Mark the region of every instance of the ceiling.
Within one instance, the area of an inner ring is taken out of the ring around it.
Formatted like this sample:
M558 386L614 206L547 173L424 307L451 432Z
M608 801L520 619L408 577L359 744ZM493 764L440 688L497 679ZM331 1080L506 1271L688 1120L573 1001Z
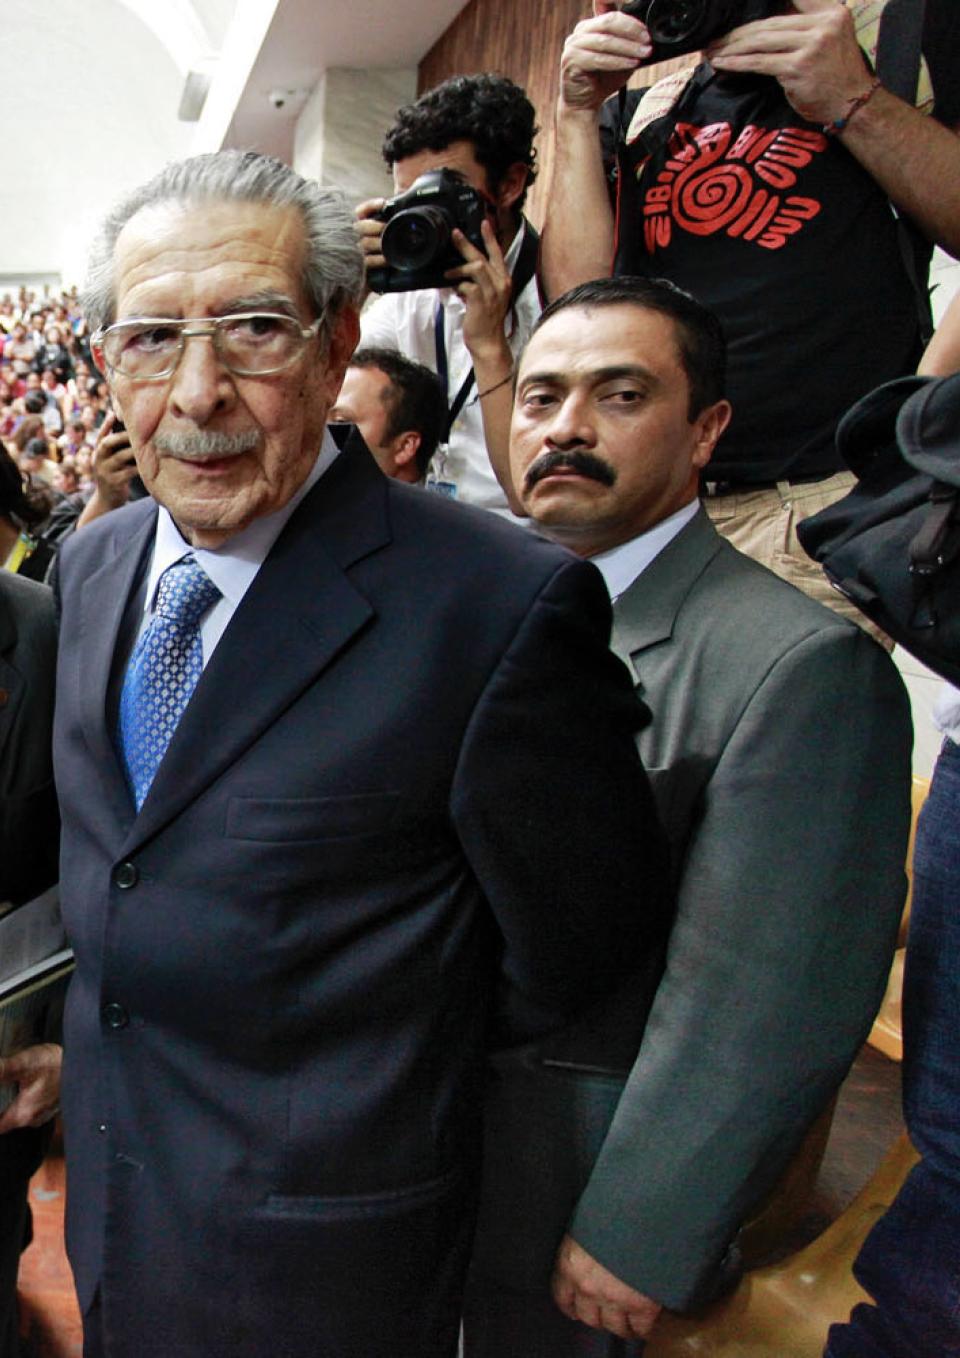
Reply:
M412 5L385 0L281 0L236 106L225 144L257 149L289 158L294 123L324 70L330 68L414 68L464 6L467 0L419 0ZM272 91L289 92L282 109L273 108L269 96Z
M325 68L414 68L463 6L463 0L260 0L3 0L3 41L0 45L0 80L4 91L5 159L0 184L0 293L11 278L58 275L70 284L82 278L88 239L105 210L125 190L145 180L168 160L223 145L254 147L292 160L293 125ZM219 101L219 114L210 128L177 120L185 81L190 72L203 71L212 78L206 106ZM299 91L277 111L266 97L274 89Z

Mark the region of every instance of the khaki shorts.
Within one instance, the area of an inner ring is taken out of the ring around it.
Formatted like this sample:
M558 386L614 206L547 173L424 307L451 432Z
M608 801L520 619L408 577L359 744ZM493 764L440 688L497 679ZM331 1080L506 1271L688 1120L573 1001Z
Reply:
M819 481L806 483L778 482L775 487L704 496L705 508L717 530L737 548L818 601L859 625L890 652L895 643L830 584L820 566L804 552L796 533L796 524L845 496L857 481L851 472L842 472Z

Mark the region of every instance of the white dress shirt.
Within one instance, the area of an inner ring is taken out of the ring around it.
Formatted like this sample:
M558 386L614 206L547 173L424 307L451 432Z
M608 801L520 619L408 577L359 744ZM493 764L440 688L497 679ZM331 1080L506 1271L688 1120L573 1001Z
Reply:
M960 690L946 682L939 692L934 708L933 716L934 724L941 732L955 743L960 745Z
M616 600L651 563L656 557L696 514L699 508L699 500L695 499L644 533L590 559L603 575L612 601Z
M472 367L472 359L463 339L464 302L453 290L447 288L383 294L368 304L361 315L361 346L387 347L438 372L434 322L438 299L444 314L444 335L448 367L448 401L451 405ZM485 444L482 413L475 383L451 431L449 443L441 446L431 463L427 478L454 488L457 500L494 511L525 527L530 521L513 515L490 463ZM530 279L515 305L516 325L506 334L515 363L541 311L536 279ZM526 227L518 230L504 258L511 272L519 255ZM512 313L508 313L504 327L509 327Z
M192 554L221 592L221 598L205 614L200 625L204 668L233 615L283 528L301 501L338 455L339 451L329 432L325 431L320 453L304 483L281 509L255 519L251 524L229 537L220 547L212 549L194 548L184 539L167 509L161 505L158 515L151 564L148 574L143 617L137 638L145 631L153 616L159 579L165 570L188 554Z

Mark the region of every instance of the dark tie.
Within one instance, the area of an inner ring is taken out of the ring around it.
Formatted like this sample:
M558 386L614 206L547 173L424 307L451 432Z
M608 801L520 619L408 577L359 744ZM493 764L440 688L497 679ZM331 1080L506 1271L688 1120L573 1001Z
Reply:
M182 714L202 672L202 647L199 623L203 615L222 594L191 555L168 567L159 579L154 616L135 647L126 672L120 702L119 728L120 744L127 780L139 812Z

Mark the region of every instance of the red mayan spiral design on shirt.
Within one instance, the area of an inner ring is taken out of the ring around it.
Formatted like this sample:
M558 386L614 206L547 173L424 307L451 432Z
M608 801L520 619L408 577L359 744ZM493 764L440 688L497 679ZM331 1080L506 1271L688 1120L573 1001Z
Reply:
M797 172L810 164L814 156L828 148L825 135L805 128L765 129L748 124L736 139L729 123L717 123L702 128L679 122L669 142L666 162L643 198L645 245L650 255L670 244L674 227L691 235L708 236L722 232L769 250L779 249L822 209L817 199L783 193L797 184Z

